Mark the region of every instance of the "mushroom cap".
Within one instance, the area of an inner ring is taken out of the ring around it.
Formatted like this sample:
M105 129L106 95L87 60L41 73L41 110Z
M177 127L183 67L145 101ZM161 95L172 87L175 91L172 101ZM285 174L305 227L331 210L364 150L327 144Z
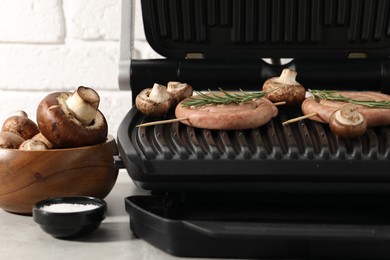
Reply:
M67 109L65 102L73 93L68 92L55 92L46 96L40 103L37 109L37 122L42 134L53 146L53 148L65 148L87 146L101 143L107 140L108 126L104 116L99 110L96 115L96 116L91 125L87 126L82 125Z
M289 106L300 105L304 101L306 92L305 88L298 82L296 80L297 72L291 69L285 68L279 77L274 77L269 79L264 82L263 87L263 91L268 92L265 97L274 102L285 102Z
M150 94L152 90L151 88L147 88L143 90L136 96L136 99L135 101L137 109L141 111L143 114L154 117L158 117L165 116L168 112L170 109L172 105L172 98L162 102L157 102L149 98L149 94Z
M24 139L26 140L31 138L38 133L39 133L39 130L37 124L26 116L15 115L10 117L5 120L2 127L2 131L8 132L12 132L19 135Z
M329 120L329 125L331 129L332 132L339 137L344 138L357 138L361 136L366 132L367 128L367 122L363 116L359 113L360 114L357 114L359 118L354 122L351 121L345 118L343 118L341 109L332 113Z
M18 149L21 144L25 141L21 136L15 133L11 132L0 132L0 148L14 149Z
M193 95L193 90L192 86L186 83L177 82L169 81L167 85L167 91L171 93L173 100L173 105L177 105L178 103L184 99Z
M265 96L273 102L280 102L285 101L287 106L288 105L292 106L296 105L300 105L304 101L306 92L305 88L299 84L290 85L290 84L281 83L276 80L278 78L272 78L265 81L263 87L263 91L270 92Z
M47 145L43 142L39 140L33 139L29 139L25 141L19 146L20 151L21 150L31 151L36 150L46 150L48 149Z
M49 149L53 148L53 144L50 143L45 136L44 137L42 133L39 133L30 139L35 140L36 140L44 143L47 147Z

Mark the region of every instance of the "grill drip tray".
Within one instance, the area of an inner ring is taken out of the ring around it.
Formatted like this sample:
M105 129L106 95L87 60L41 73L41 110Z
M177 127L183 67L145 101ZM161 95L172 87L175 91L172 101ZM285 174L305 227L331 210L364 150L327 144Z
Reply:
M364 191L389 191L390 175L390 127L369 128L367 133L359 139L338 139L330 130L328 125L306 120L284 126L281 122L301 115L297 112L280 109L279 116L260 128L238 131L219 131L194 128L177 122L168 124L137 128L137 124L157 120L143 116L136 108L132 108L121 123L118 133L118 142L122 159L130 175L136 184L147 190L254 190L273 191L277 190L298 191L343 191L347 190Z
M211 257L257 259L389 259L390 233L389 224L389 198L383 195L369 196L364 195L310 194L299 194L284 196L277 194L267 194L249 193L245 194L229 193L204 193L193 194L171 194L148 196L132 196L125 199L126 210L130 217L130 228L134 234L160 249L177 256L194 257Z

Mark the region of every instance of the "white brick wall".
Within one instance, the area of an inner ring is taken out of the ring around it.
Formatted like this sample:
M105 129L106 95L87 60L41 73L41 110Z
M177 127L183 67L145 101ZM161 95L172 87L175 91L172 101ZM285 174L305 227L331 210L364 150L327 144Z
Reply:
M8 43L63 43L65 36L65 20L61 4L62 0L26 0L22 1L6 0L2 0L0 3L0 41Z
M100 1L92 0L64 0L64 11L67 23L67 28L70 28L67 32L68 38L73 39L87 41L118 41L120 34L120 1L116 0L98 0Z
M118 69L121 5L121 0L25 0L21 1L9 0L0 0L0 124L12 112L23 109L29 113L31 118L35 118L36 107L41 99L50 92L63 90L70 91L81 85L93 87L98 91L102 98L101 109L106 116L110 127L110 133L115 136L118 125L131 106L131 93L126 91L119 91L118 82ZM136 0L135 58L142 58L158 57L145 41L141 19L139 4Z

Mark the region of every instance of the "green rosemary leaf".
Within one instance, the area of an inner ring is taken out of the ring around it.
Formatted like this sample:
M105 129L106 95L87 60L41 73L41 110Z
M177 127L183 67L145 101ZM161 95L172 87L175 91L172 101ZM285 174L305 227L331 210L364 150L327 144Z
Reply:
M191 97L185 102L181 104L184 106L196 106L194 107L202 106L210 104L223 104L238 103L236 104L248 102L254 99L258 99L264 97L268 92L261 91L257 92L244 92L241 88L239 93L235 92L228 92L220 88L219 90L222 94L214 92L210 90L206 93L196 91L197 97Z
M373 108L379 108L390 109L390 103L389 101L385 101L363 100L358 100L343 96L336 91L330 90L309 90L309 92L314 98L319 99L331 100L332 101L346 102L354 104L359 105L365 106Z

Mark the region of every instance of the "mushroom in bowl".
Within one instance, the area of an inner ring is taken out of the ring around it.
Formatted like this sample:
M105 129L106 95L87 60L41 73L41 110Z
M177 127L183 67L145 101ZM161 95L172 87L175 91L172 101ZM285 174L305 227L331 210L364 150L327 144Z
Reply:
M37 110L37 120L38 126L43 136L52 144L54 148L61 148L78 147L96 144L104 142L107 136L108 128L106 120L103 114L98 109L100 98L98 94L93 89L85 87L79 87L74 93L66 92L57 92L47 95L40 103Z
M31 214L33 205L41 200L54 197L67 196L90 196L103 199L110 193L117 179L118 170L114 164L114 156L118 155L117 145L114 138L107 134L107 124L103 115L98 109L99 97L95 91L89 88L81 87L73 93L69 92L58 92L50 94L42 100L38 108L38 124L40 132L27 140L12 132L1 132L0 135L12 135L16 140L11 146L6 143L7 147L0 145L0 208L10 212L24 214Z

